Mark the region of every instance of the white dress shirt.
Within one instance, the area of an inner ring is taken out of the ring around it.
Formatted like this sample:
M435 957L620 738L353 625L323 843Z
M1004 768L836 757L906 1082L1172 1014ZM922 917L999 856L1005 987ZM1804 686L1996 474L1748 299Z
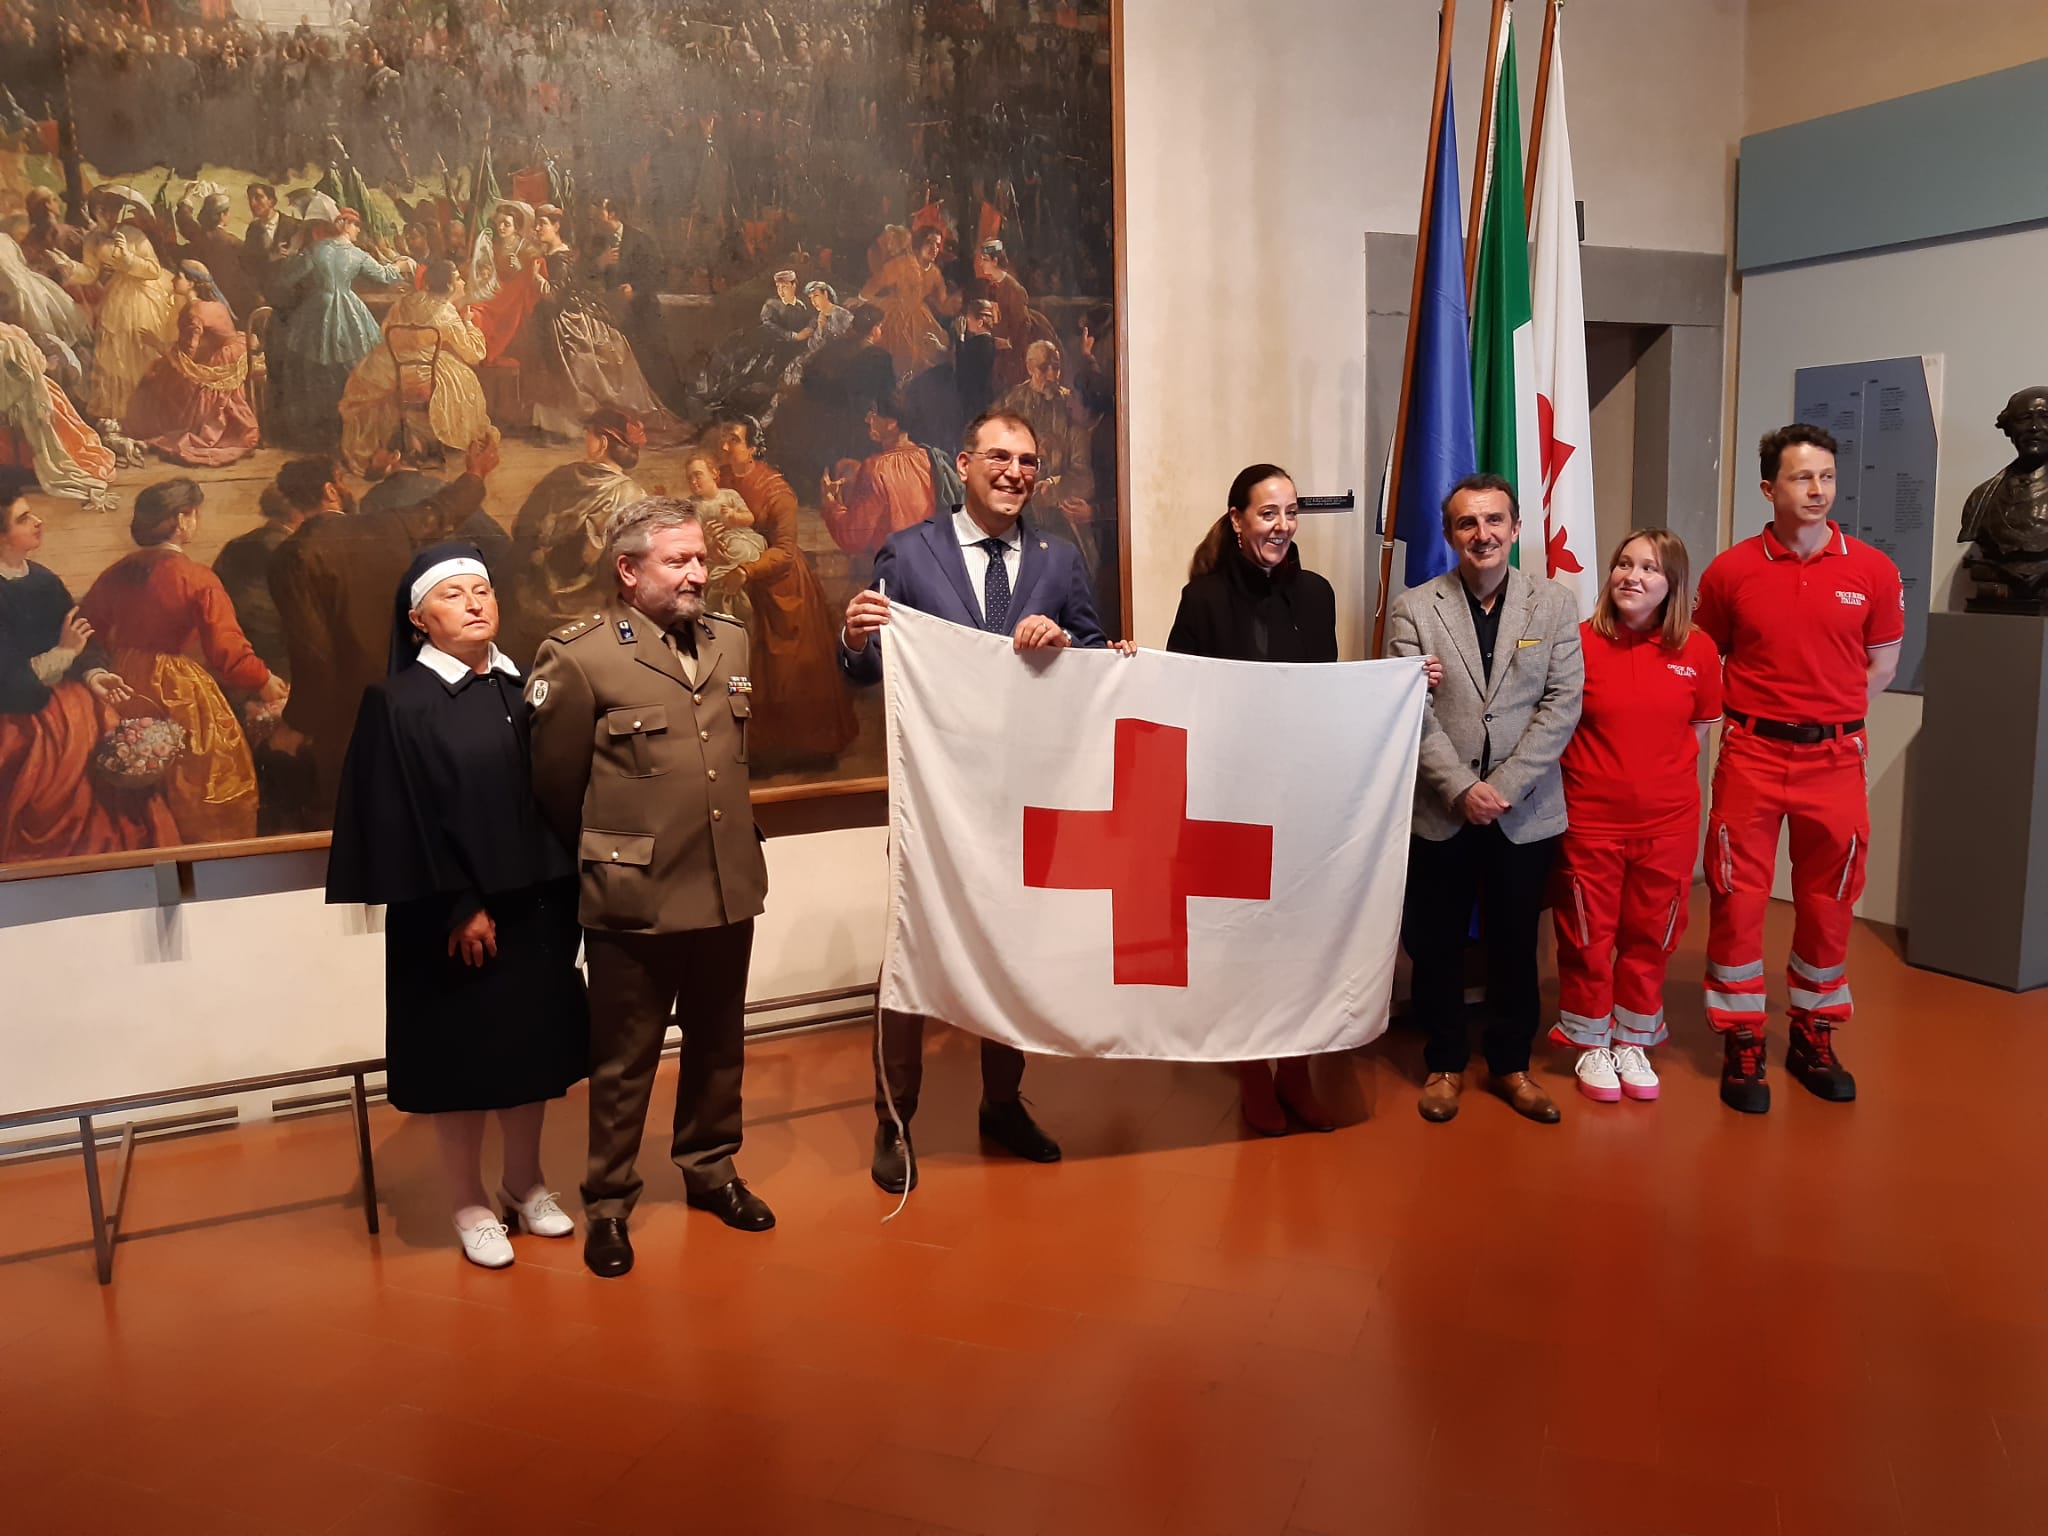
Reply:
M985 590L991 552L978 546L988 537L963 506L954 513L953 527L962 551L977 614L986 621ZM1022 521L1015 523L1003 538L1003 558L1011 592L1016 592L1023 545Z

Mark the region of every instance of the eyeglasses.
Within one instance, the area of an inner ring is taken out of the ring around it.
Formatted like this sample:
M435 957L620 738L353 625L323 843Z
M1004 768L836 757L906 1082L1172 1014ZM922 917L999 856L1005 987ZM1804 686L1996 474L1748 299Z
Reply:
M992 472L1001 474L1013 469L1027 477L1035 477L1039 471L1041 460L1036 453L1014 454L1001 449L974 450L975 455L983 458Z

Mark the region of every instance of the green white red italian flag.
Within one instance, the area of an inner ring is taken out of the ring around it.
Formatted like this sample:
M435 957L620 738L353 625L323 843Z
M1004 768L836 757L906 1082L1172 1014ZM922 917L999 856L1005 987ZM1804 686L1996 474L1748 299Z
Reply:
M1483 201L1473 302L1471 351L1477 468L1503 477L1513 484L1524 511L1522 541L1513 555L1515 564L1541 571L1540 519L1531 516L1540 479L1532 301L1524 204L1519 95L1511 18L1501 30L1489 142L1482 146Z
M1513 482L1524 511L1516 563L1574 587L1583 615L1590 615L1600 587L1595 535L1590 423L1574 187L1564 101L1561 44L1554 49L1533 211L1534 270L1530 261L1531 229L1525 222L1518 84L1511 17L1502 31L1486 180L1473 309L1473 393L1479 467Z

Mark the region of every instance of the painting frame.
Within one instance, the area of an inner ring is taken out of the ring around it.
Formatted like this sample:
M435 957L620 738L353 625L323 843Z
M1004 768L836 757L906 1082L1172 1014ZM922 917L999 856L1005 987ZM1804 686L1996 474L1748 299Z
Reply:
M1109 143L1104 146L1110 180L1109 303L1113 311L1115 406L1104 424L1112 429L1116 467L1113 487L1104 487L1116 513L1115 572L1103 571L1101 581L1112 584L1118 613L1109 628L1127 638L1133 633L1132 510L1130 497L1127 188L1126 141L1126 71L1123 0L1099 0L1108 49ZM0 883L157 866L162 880L169 868L219 860L302 853L327 848L331 836L323 830L246 837L225 841L198 841L0 864ZM889 789L886 775L866 775L754 786L750 796L757 807L810 805L803 818L809 825L836 823L835 807L844 806L847 826L873 822L876 802ZM179 873L178 883L189 888L189 872ZM987 0L991 11L1009 0Z

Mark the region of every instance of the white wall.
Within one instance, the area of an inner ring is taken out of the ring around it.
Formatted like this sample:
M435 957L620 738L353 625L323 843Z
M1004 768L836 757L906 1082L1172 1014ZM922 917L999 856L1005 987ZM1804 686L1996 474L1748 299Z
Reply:
M1365 234L1415 230L1435 56L1435 8L1409 0L1125 0L1129 389L1135 635L1146 645L1164 642L1192 549L1241 465L1264 458L1290 466L1306 492L1358 490L1361 511L1309 520L1302 537L1304 559L1336 584L1345 654L1362 655L1370 612L1366 562L1380 467L1364 462ZM1730 163L1741 120L1744 6L1737 0L1572 0L1564 27L1576 179L1592 244L1707 251L1728 248ZM1460 6L1453 68L1462 173L1470 182L1490 10L1483 0ZM1541 7L1530 5L1518 36L1525 107L1535 88Z
M1753 133L1867 105L2017 65L2048 54L2048 7L2034 0L1749 0L1746 52L1745 132Z
M1992 422L2013 390L2048 379L2048 324L2035 309L2001 303L2000 296L2026 293L2048 267L2048 230L2036 229L1749 276L1743 286L1736 444L1748 444L1792 415L1793 371L1800 367L1915 354L1944 356L1942 399L1937 403L1940 455L1931 541L1934 555L1931 607L1944 608L1963 549L1956 539L1962 501L1968 490L2009 461L2012 450ZM1870 713L1872 834L1866 894L1857 911L1876 922L1896 923L1900 910L1906 751L1921 724L1922 708L1918 696L1886 694ZM1737 457L1735 519L1737 534L1753 532L1767 514L1754 487L1753 457Z
M312 853L196 864L194 898L162 912L155 905L155 875L148 869L0 885L0 974L6 978L0 1017L0 1114L382 1056L382 939L363 907L323 905L324 854ZM886 851L884 828L774 838L768 845L772 905L757 927L749 997L757 1000L873 981L879 967Z

